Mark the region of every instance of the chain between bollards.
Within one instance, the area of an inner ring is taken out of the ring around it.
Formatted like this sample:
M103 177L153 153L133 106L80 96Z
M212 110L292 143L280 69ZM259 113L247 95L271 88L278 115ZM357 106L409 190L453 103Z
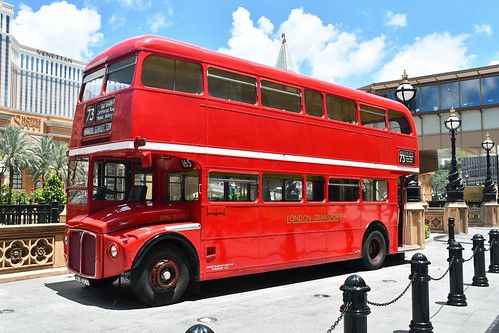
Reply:
M378 303L367 300L367 304L380 307L387 306L393 304L403 297L412 284L415 279L417 275L418 274L414 274L410 280L408 285L407 286L397 297L390 301L383 303Z
M344 306L346 307L341 307L340 310L341 314L340 315L337 319L331 326L327 331L327 333L331 333L341 321L343 318L345 312L351 304L351 302L348 303Z
M443 279L447 274L450 270L451 267L454 262L455 258L453 256L450 261L448 260L449 262L448 267L444 273L443 275L438 278L435 278L429 275L428 276L431 280L438 281Z

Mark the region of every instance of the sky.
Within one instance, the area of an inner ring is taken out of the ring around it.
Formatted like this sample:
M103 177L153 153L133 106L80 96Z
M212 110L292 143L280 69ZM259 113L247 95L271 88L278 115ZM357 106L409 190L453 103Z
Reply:
M281 34L285 33L290 53L296 69L301 74L353 88L358 88L376 82L400 79L404 69L410 77L499 64L499 1L427 0L414 1L312 0L239 0L69 0L65 1L35 0L8 0L7 3L14 5L14 19L11 32L21 44L87 62L112 45L131 37L149 34L162 36L271 66L275 66L281 43Z

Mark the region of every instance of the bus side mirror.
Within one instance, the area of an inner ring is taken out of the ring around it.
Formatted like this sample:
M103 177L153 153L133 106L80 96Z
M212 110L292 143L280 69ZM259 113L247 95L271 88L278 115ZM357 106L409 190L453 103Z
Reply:
M143 168L147 168L152 166L152 157L151 152L147 151L148 152L141 152L141 163Z

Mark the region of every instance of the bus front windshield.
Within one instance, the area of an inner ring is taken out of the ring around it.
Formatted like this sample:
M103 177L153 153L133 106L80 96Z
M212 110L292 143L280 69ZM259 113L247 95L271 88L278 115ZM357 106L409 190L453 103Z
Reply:
M93 165L93 188L92 199L95 201L113 201L136 200L152 200L152 167L146 168L142 167L140 161L132 160L103 160L96 160Z
M88 182L89 160L88 158L78 158L74 159L70 159L68 163L68 179L67 183L68 191L68 197L67 204L86 205L88 201L87 187Z

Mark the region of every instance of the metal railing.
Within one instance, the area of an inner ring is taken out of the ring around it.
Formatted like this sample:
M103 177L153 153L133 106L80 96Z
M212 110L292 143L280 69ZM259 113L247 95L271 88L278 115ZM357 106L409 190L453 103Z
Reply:
M59 223L59 215L63 209L63 205L61 205L56 201L50 203L28 204L0 204L0 225L19 225L34 224L55 223Z

